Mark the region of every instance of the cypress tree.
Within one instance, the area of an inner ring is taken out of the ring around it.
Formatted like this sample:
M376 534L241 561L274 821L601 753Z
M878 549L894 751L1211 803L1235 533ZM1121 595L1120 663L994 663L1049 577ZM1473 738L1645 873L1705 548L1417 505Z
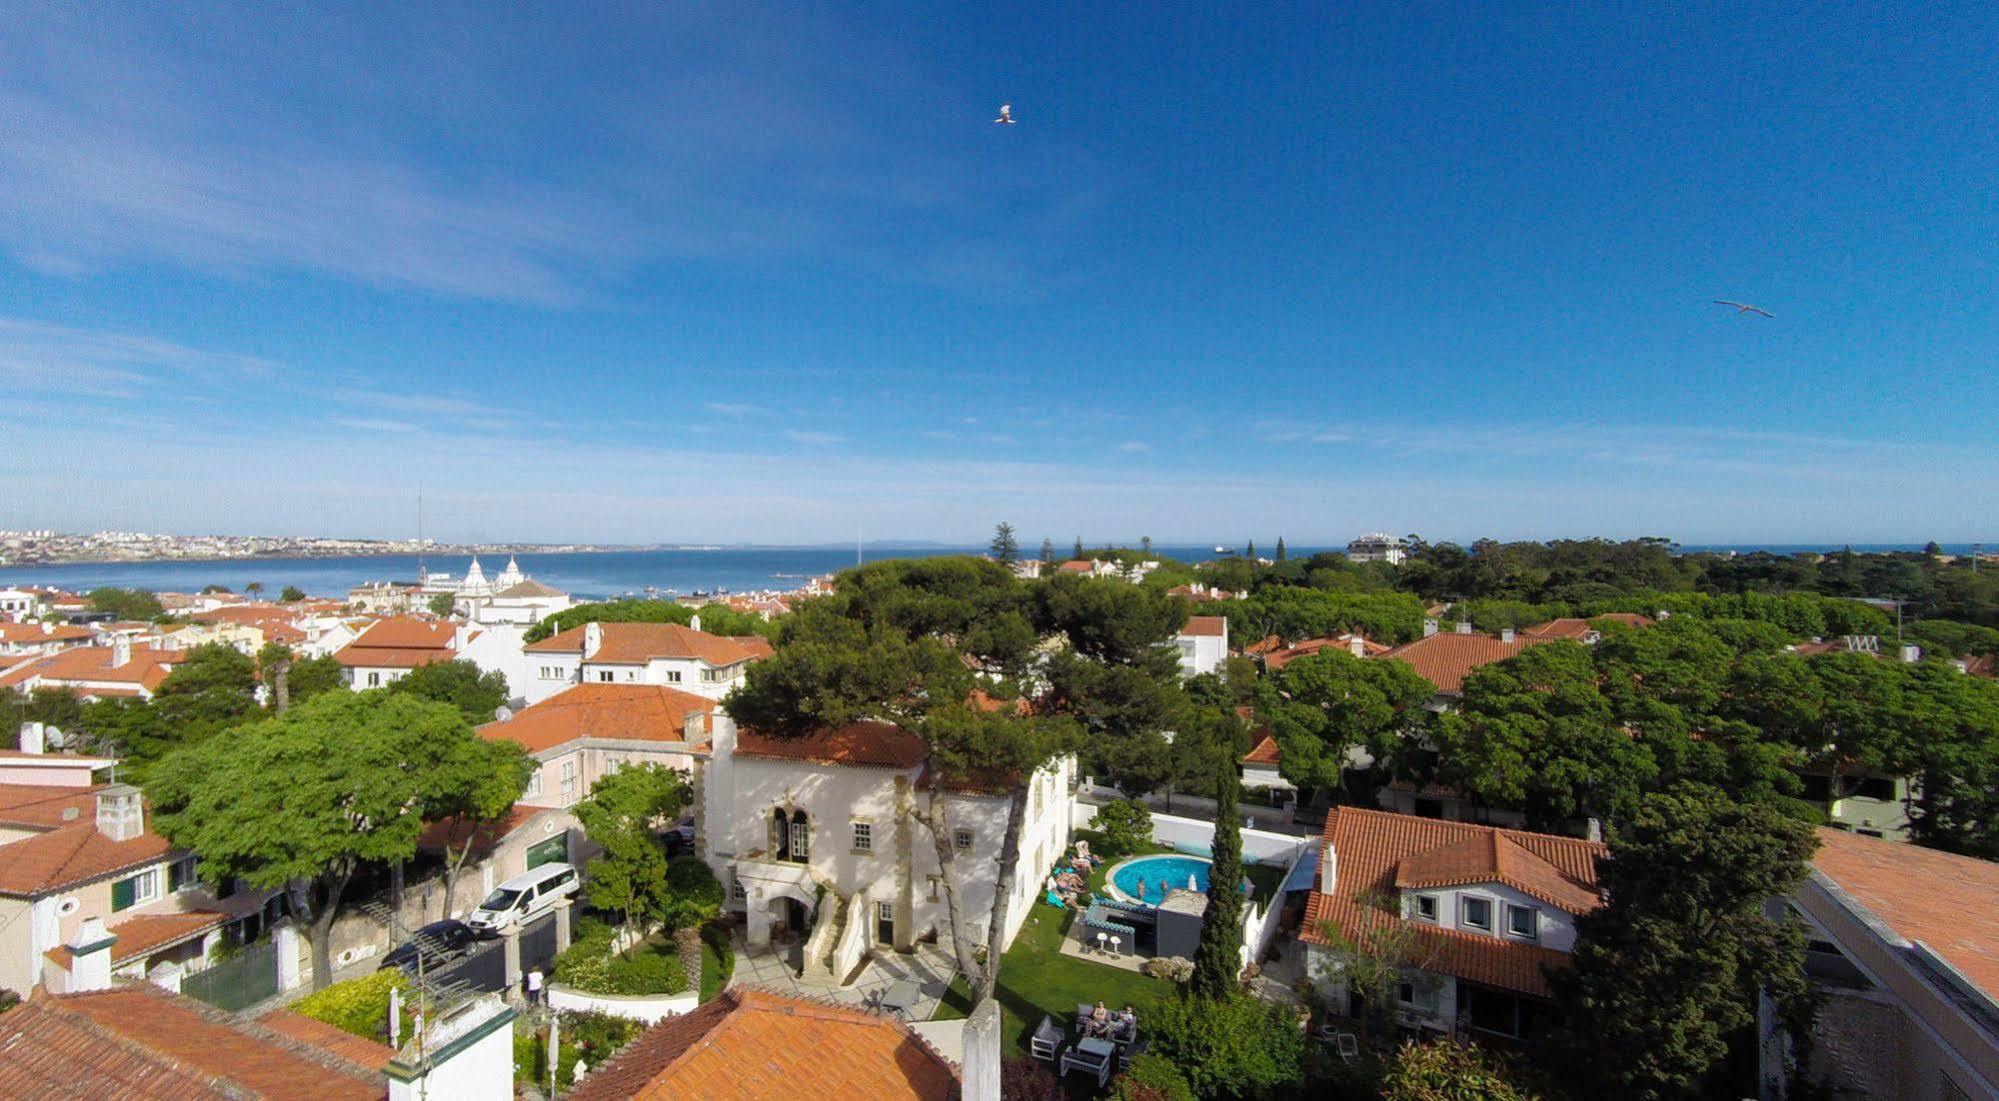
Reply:
M1217 814L1211 850L1212 861L1205 914L1194 961L1194 972L1187 988L1191 997L1222 999L1236 989L1241 959L1243 897L1239 886L1242 879L1241 844L1237 811L1239 784L1233 762L1224 756L1217 770Z
M1275 561L1279 562L1283 562L1287 559L1287 554L1285 542L1281 535L1277 542L1275 550Z
M1075 539L1072 556L1072 560L1081 560L1084 556L1083 544L1079 534Z
M1248 542L1245 556L1253 561L1257 558L1256 548L1253 539Z
M1045 537L1041 547L1040 561L1045 565L1052 566L1056 561L1052 540Z

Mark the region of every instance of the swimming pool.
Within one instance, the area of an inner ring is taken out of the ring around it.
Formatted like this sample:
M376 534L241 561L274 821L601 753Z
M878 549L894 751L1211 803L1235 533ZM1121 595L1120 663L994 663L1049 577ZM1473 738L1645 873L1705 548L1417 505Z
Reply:
M1165 887L1187 888L1191 877L1195 890L1205 892L1209 884L1210 858L1168 854L1159 854L1130 859L1113 867L1107 878L1113 896L1125 901L1141 901L1154 906L1164 900Z

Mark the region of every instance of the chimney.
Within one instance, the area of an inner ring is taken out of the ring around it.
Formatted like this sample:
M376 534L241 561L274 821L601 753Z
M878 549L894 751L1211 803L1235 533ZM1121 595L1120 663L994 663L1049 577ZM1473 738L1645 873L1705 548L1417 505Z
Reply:
M19 731L19 747L22 752L30 754L43 754L46 750L46 727L41 721L22 722Z
M1366 654L1364 637L1358 634L1349 635L1349 651L1355 658L1364 658Z
M1440 627L1439 620L1432 618L1426 618L1423 622L1423 637L1430 637L1436 635L1439 631Z
M53 625L49 622L45 620L40 623L41 632L45 635L53 634Z
M687 746L705 748L710 744L709 729L709 716L705 711L691 710L685 714L683 737Z
M701 618L698 612L691 617L689 624L690 629L698 632L702 630L701 622Z
M514 1070L511 1022L519 1015L496 995L487 992L444 1009L435 1020L420 1020L417 1032L383 1069L389 1080L388 1101L415 1101L427 1097L497 1098L514 1096Z
M117 938L106 929L101 918L93 916L84 919L68 944L72 959L66 993L76 993L109 989L111 985L111 950Z
M1511 626L1502 628L1500 636L1502 642L1508 644L1515 642L1515 630Z
M1467 621L1459 621L1455 627L1455 633L1462 635L1469 635L1473 633L1473 626L1471 622Z
M112 641L112 657L111 668L122 668L131 662L131 642L129 636L121 632L114 635Z
M1900 660L1905 663L1915 663L1921 661L1922 653L1920 646L1912 644L1905 644L1900 647Z
M136 839L144 833L144 814L140 790L129 784L113 783L100 790L96 796L96 825L99 832L114 841L126 841Z
M582 656L584 660L591 660L600 649L603 641L601 624L593 621L584 625L583 646Z
M961 1090L959 1095L963 1101L1001 1101L1000 1009L997 1000L989 997L978 1005L964 1022L962 1038Z

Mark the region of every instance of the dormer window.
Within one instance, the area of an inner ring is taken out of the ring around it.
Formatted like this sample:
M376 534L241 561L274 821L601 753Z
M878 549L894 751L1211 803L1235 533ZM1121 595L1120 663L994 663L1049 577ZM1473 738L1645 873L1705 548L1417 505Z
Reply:
M1415 917L1426 922L1435 923L1439 920L1439 905L1437 895L1416 895L1415 899L1414 912Z
M1538 940L1539 911L1533 907L1510 905L1507 908L1507 930L1510 935L1529 940Z
M1490 899L1468 895L1462 897L1460 903L1460 924L1468 928L1490 932L1493 928L1493 903Z

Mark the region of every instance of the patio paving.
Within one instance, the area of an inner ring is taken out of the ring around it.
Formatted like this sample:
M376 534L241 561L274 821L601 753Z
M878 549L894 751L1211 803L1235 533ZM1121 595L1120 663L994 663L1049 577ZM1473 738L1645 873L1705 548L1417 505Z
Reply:
M885 949L867 959L854 982L845 986L799 979L798 974L799 944L776 948L750 948L739 930L732 934L737 960L729 986L754 984L781 991L853 1004L865 1004L896 982L906 980L917 982L921 995L906 1017L911 1021L927 1021L935 1016L940 1002L957 970L949 948L933 944L921 944L908 954Z

